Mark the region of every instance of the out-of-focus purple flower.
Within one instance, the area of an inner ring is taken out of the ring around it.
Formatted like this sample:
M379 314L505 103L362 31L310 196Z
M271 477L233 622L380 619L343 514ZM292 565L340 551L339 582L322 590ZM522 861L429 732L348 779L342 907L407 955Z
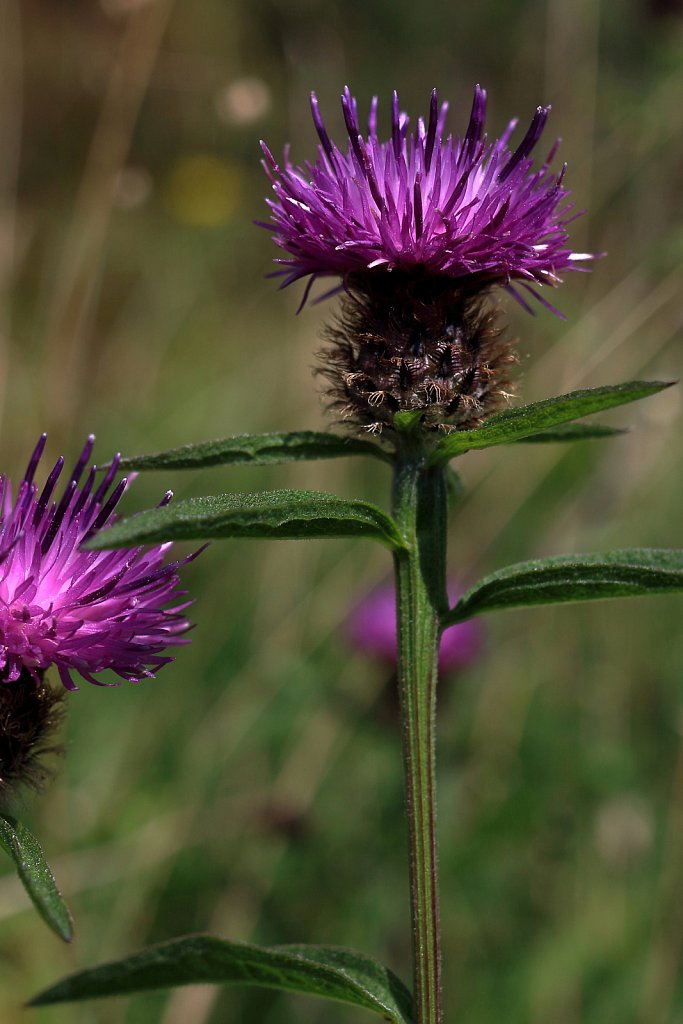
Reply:
M556 174L549 170L560 141L555 142L542 165L534 171L532 153L542 134L550 108L538 107L522 142L512 151L507 145L518 121L512 120L499 139L490 142L484 132L487 93L477 85L469 123L464 137L444 136L448 103L439 106L436 90L432 92L428 122L419 119L415 131L409 131L409 119L400 109L397 94L393 94L390 139L380 142L377 133L377 97L371 103L366 139L360 131L356 102L346 86L341 101L349 141L345 154L329 139L313 93L311 100L314 123L320 140L316 162L293 166L286 149L281 167L263 142L264 167L273 185L274 197L268 200L273 222L261 225L274 231L274 240L290 257L278 260L283 287L310 275L309 286L319 276L422 267L426 273L459 278L475 276L482 283L501 282L526 306L513 281L547 305L529 284L557 284L560 273L594 257L590 254L573 252L568 243L567 225L578 215L563 185L565 166Z
M389 664L395 665L397 654L397 634L395 592L392 584L385 584L372 591L355 607L346 623L345 631L349 640L357 649ZM483 636L481 623L471 620L445 629L442 636L439 654L439 671L443 674L451 673L465 667L477 658L482 648ZM451 588L451 600L461 595Z
M170 544L136 549L91 552L79 549L83 540L115 519L114 510L126 488L126 479L113 486L119 460L117 456L98 484L94 465L80 489L79 484L88 463L95 439L90 436L59 500L51 500L65 461L59 458L40 492L33 480L46 442L41 436L13 502L11 485L6 476L0 476L0 685L31 677L40 685L45 671L54 665L66 689L76 690L73 673L97 685L109 685L93 675L109 669L125 680L140 681L174 658L162 653L167 648L190 642L185 635L190 626L184 612L191 602L185 599L187 591L179 590L178 568L196 555L166 565L163 561Z

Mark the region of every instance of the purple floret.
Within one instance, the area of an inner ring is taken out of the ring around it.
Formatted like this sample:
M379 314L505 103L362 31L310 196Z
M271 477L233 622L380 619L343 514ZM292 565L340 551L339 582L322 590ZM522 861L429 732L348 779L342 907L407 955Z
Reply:
M557 284L561 273L594 256L570 250L566 226L578 215L563 186L565 166L556 174L549 170L560 140L553 145L544 163L535 171L531 155L542 134L550 108L538 107L525 137L514 152L507 145L518 121L512 120L500 138L491 143L483 133L486 110L486 92L477 85L467 132L463 138L444 135L448 103L439 106L436 90L432 92L428 124L419 118L416 131L408 132L408 117L400 111L397 94L393 92L391 138L383 143L377 137L377 98L372 99L366 140L360 130L356 102L346 86L341 101L349 142L345 155L329 138L314 93L311 99L313 118L320 140L318 160L302 167L291 164L287 151L280 167L265 144L263 165L273 185L274 198L268 199L273 222L261 225L274 231L274 241L290 255L273 275L283 277L283 287L301 278L324 276L421 267L426 272L458 279L475 276L483 282L502 283L528 308L513 281L547 304L530 285Z
M191 625L183 613L191 603L179 585L178 568L196 556L165 564L164 557L171 545L108 551L84 551L79 546L91 533L115 521L114 510L126 488L126 479L113 486L120 458L115 458L98 484L94 465L80 489L79 484L91 455L95 437L90 436L58 502L51 500L65 461L59 458L40 493L33 479L47 439L41 436L13 502L10 480L0 475L0 683L13 683L26 671L40 683L44 672L54 664L66 689L77 689L72 672L97 685L112 685L93 676L109 668L124 680L139 681L174 659L163 653L166 648L190 642L185 635Z

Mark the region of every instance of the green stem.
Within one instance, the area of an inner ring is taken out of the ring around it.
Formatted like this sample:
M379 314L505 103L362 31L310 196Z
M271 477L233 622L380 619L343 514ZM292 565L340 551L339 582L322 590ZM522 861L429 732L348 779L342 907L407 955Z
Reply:
M406 799L409 840L414 980L416 1024L439 1024L442 1020L441 995L441 966L436 818L435 757L435 719L440 615L447 609L445 570L447 497L444 473L441 469L427 469L419 452L402 451L398 454L394 480L393 511L410 549L395 554L395 570L397 594L398 667Z

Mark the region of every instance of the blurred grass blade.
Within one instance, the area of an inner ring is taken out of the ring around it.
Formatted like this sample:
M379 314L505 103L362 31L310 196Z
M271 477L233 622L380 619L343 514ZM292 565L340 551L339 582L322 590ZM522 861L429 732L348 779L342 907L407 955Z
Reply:
M59 892L53 875L44 857L41 847L36 839L26 827L11 816L0 814L0 846L7 852L14 862L19 877L25 889L40 915L52 930L67 943L73 939L73 923L70 913Z
M390 462L389 454L371 442L322 432L302 431L289 433L272 433L256 435L238 435L219 440L214 440L187 445L159 453L130 457L122 460L121 467L125 469L148 470L171 469L190 469L224 465L246 464L261 465L361 455L369 455Z
M363 536L378 540L391 549L404 548L405 544L395 523L388 515L372 504L361 501L343 499L325 492L297 490L276 490L257 493L233 493L193 498L139 513L93 536L85 546L89 549L105 549L174 540L199 540L243 537L277 539L337 538Z
M29 1005L42 1006L108 996L137 993L198 983L251 985L288 990L349 1003L373 1011L394 1024L412 1024L412 1001L409 991L392 972L367 955L338 947L297 945L265 947L229 942L210 936L195 935L177 939L148 949L123 959L71 975L35 997Z
M519 563L501 569L484 578L466 593L445 618L444 625L448 626L487 612L506 608L683 591L683 550L641 548L583 555L565 555Z
M466 492L466 487L460 475L450 465L446 469L446 483L449 500L449 504L453 506L462 501Z
M622 435L629 433L628 428L616 428L599 424L570 423L565 425L550 429L518 439L515 443L542 443L569 442L607 438Z
M431 459L432 465L443 465L450 459L467 451L520 441L560 425L590 414L645 398L670 386L672 382L635 382L576 391L522 407L507 410L490 418L483 426L471 430L455 431L444 438L435 449Z

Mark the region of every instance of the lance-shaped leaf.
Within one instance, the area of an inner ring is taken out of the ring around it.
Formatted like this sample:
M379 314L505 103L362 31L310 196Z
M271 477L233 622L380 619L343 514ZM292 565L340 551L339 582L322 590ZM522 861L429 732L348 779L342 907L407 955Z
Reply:
M11 816L0 814L0 845L12 858L18 875L28 895L43 919L54 932L65 941L70 942L73 937L73 923L68 909L61 896L52 873L44 857L41 847L36 839L26 827Z
M528 443L562 443L586 440L602 439L622 435L629 433L628 428L615 428L600 424L567 423L568 424L550 429L518 439L515 443L523 444Z
M487 612L506 608L683 591L683 550L641 548L618 550L604 553L565 555L518 563L499 570L484 578L467 592L445 618L444 627Z
M298 945L265 947L224 941L210 936L195 935L177 939L155 946L116 962L109 963L69 976L35 997L29 1005L40 1006L203 983L224 985L237 984L282 989L349 1003L373 1011L394 1024L412 1024L412 999L404 984L389 970L367 955L338 947Z
M391 549L405 548L405 543L394 521L375 505L361 501L343 499L325 492L297 490L277 490L258 493L233 493L193 498L139 513L94 536L85 544L88 549L105 549L174 540L203 540L215 538L234 538L299 539L352 537L363 536L378 540Z
M362 455L368 455L390 462L390 456L377 445L368 441L322 432L302 431L287 433L272 433L256 435L238 435L219 440L213 440L187 445L162 452L125 458L121 462L121 468L139 470L188 469L237 464L261 465Z
M438 445L431 458L432 465L443 465L452 458L469 450L485 448L518 441L590 414L635 401L656 393L669 386L673 382L635 382L576 391L560 396L517 408L510 409L491 417L480 427L472 430L456 431L446 436Z

